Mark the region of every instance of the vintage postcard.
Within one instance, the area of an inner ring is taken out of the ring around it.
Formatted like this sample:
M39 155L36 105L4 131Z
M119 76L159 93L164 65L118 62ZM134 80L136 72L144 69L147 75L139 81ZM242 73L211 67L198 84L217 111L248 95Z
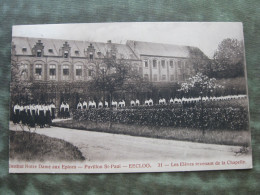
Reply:
M99 23L77 24L27 25L13 26L12 43L10 96L10 132L9 173L120 173L143 172L165 172L236 169L252 169L251 133L249 127L249 115L243 28L242 23L236 23L165 22L151 23Z

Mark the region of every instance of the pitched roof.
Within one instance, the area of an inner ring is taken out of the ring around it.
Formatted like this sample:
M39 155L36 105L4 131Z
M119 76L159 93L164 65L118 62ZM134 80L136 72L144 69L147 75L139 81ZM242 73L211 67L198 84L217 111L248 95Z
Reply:
M158 43L144 42L138 41L128 40L126 44L132 49L134 53L140 57L141 55L158 56L172 57L187 58L191 57L194 50L195 50L203 56L205 56L201 50L195 47L185 46L169 44Z
M20 37L14 37L13 36L12 41L15 46L16 51L16 55L33 55L32 53L32 49L38 41L40 39L42 44L43 42L44 50L44 56L60 56L62 55L61 48L62 48L64 43L67 42L71 49L70 53L71 57L86 57L85 52L90 45L91 43L94 47L96 53L101 52L101 57L105 55L107 51L110 51L112 47L116 49L117 53L116 54L118 58L130 59L137 60L137 58L134 54L132 50L126 45L125 44L105 43L96 42L82 41L70 40L52 39L42 38ZM75 51L79 51L77 55ZM23 50L23 48L26 48L26 51ZM52 49L52 52L49 51L49 49Z
M136 60L140 59L140 55L160 56L171 57L188 58L201 57L205 59L207 57L200 49L196 47L184 46L169 44L157 43L145 42L129 40L124 44L109 43L93 42L85 41L67 40L43 38L19 37L13 37L12 41L16 48L16 55L32 55L32 49L39 40L43 43L44 49L44 56L62 56L61 48L62 48L64 43L67 42L71 49L70 53L71 57L86 57L85 53L88 47L92 44L95 49L96 53L100 52L101 53L100 57L104 57L104 55L113 48L117 51L115 56L120 59L129 59ZM24 47L27 50L23 50Z

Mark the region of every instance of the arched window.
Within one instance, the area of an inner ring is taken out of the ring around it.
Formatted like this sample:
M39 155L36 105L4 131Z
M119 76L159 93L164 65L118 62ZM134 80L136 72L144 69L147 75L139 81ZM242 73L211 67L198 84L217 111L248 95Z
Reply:
M62 76L63 80L69 80L69 65L63 65L62 68L62 73L63 75Z
M55 64L51 64L49 67L49 76L50 80L55 80L56 78L56 65Z
M42 78L42 64L36 64L35 67L35 79L37 80L41 80Z
M20 69L21 75L21 79L23 80L27 80L28 78L28 64L21 63Z
M82 78L82 65L76 65L76 80L81 80Z

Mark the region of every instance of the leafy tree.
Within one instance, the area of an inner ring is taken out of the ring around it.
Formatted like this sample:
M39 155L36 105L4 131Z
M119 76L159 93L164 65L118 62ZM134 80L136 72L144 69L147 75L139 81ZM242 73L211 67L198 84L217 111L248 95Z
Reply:
M92 79L89 84L89 88L92 90L99 91L101 92L103 97L103 101L105 101L105 94L108 93L110 98L110 104L111 102L114 94L117 90L121 89L124 83L127 78L128 73L130 69L130 68L129 64L124 61L109 57L105 57L102 63L97 65L94 69L92 73Z
M196 75L190 78L189 78L187 82L182 83L181 87L179 91L182 91L187 94L188 92L190 95L191 96L195 96L199 95L201 104L200 105L201 109L200 116L201 126L203 130L203 135L205 134L204 125L203 114L204 116L204 107L203 98L204 96L208 96L214 92L217 88L225 88L222 86L217 84L215 78L209 78L208 76L204 75L201 73L197 73Z
M105 98L108 94L110 100L109 102L111 110L112 108L111 107L112 101L116 92L121 92L127 91L131 89L133 90L135 86L138 88L142 88L141 80L142 80L140 76L134 71L130 62L126 60L122 59L118 59L117 60L115 56L107 55L106 55L102 62L94 67L93 66L94 71L93 72L91 81L89 83L89 90L99 91L102 95L103 99L103 106L105 101ZM111 128L112 126L111 118L109 119L110 123L109 127ZM112 116L112 113L109 115Z
M227 38L222 41L218 46L218 48L214 54L214 62L212 66L214 77L221 78L231 78L244 76L244 46L242 41L238 41L237 39L233 39Z
M27 69L23 69L21 65L17 63L17 60L16 60L14 55L12 55L11 58L11 78L10 87L11 99L11 103L10 105L17 103L25 103L31 99L32 99L31 82L29 82L28 74Z
M198 73L194 76L189 78L188 81L181 84L181 89L180 87L179 91L183 91L185 94L189 94L189 96L200 96L201 98L204 96L209 96L218 88L225 88L222 86L217 84L215 78L210 78L207 76L201 73Z
M211 64L212 62L199 48L195 47L189 47L189 54L190 56L189 60L189 64L191 64L194 70L195 74L199 73L200 72L206 75L211 76Z

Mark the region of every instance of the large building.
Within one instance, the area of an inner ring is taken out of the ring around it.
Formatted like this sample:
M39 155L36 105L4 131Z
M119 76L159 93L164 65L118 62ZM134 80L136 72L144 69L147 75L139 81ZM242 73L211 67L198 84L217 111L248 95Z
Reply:
M17 37L13 37L12 42L12 62L18 65L22 73L21 78L29 83L36 84L35 90L39 92L38 96L41 100L45 99L54 101L58 104L65 99L68 99L74 89L76 96L76 101L85 94L84 84L91 79L96 67L103 63L103 59L107 56L127 60L136 71L147 81L158 83L181 82L186 80L190 76L194 74L193 61L194 56L206 56L198 48L187 46L182 46L167 44L133 41L129 40L124 44L117 44L110 41L106 43L84 41L66 40L39 38ZM39 86L46 85L48 89L52 87L52 91L45 90L39 91ZM74 83L73 88L68 90L69 83ZM62 86L64 83L64 89Z

